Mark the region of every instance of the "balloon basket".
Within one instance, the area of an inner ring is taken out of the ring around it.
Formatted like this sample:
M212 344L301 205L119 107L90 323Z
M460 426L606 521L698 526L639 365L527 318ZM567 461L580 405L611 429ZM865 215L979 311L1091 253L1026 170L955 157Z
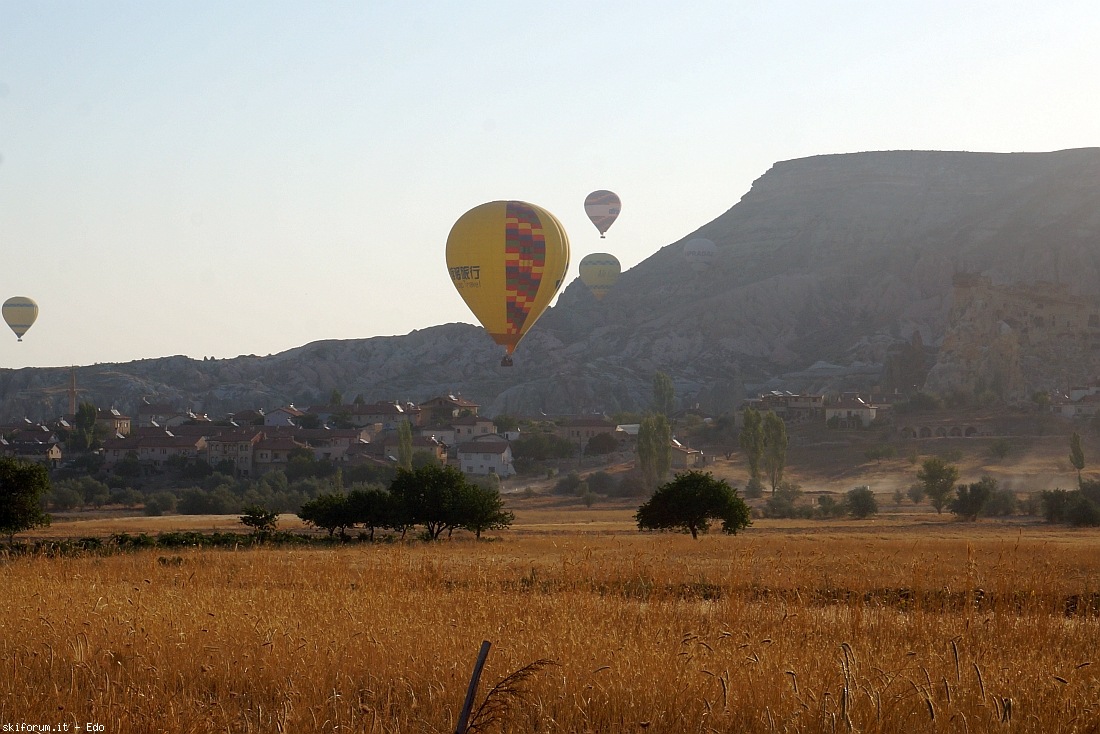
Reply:
M503 367L513 367L513 358L509 355L507 355L502 358L500 365Z

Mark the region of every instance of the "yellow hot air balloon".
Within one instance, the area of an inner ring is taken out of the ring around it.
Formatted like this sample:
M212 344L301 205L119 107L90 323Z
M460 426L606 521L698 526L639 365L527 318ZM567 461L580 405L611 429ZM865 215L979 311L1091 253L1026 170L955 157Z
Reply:
M581 281L589 288L597 300L601 300L611 289L618 279L621 271L621 264L616 257L607 253L593 253L586 256L581 260L579 268Z
M621 202L618 196L613 192L605 190L598 190L589 194L585 199L584 206L586 213L598 230L602 238L621 212Z
M36 320L39 310L35 301L26 297L18 296L7 299L2 306L3 319L16 335L19 341L22 341L22 337L30 328Z
M568 237L558 219L541 207L520 201L497 201L480 205L463 214L452 227L446 244L446 260L452 282L471 310L495 341L507 349L502 366L512 365L511 356L518 344L545 310L563 283L570 257Z

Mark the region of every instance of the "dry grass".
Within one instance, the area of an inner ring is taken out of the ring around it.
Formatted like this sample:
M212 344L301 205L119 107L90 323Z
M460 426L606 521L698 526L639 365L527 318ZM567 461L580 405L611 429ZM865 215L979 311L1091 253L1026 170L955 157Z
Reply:
M594 523L623 524L627 510L582 514L575 527L546 507L534 509L497 542L355 546L332 549L148 552L106 557L12 559L0 562L0 723L99 722L106 732L452 732L477 650L483 638L494 642L481 691L534 661L555 661L528 676L501 732L1092 731L1100 730L1100 608L1100 546L1094 533L1023 524L922 522L759 523L741 536L703 538L585 530Z

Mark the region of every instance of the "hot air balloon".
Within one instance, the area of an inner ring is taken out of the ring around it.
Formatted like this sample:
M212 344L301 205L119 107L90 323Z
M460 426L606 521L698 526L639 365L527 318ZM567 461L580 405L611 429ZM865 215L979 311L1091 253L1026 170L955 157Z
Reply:
M520 201L496 201L480 205L463 214L452 227L447 240L446 259L452 282L471 310L495 341L507 350L501 366L511 366L511 353L545 310L563 283L569 264L569 245L568 238L559 220L543 208Z
M584 207L587 215L599 231L602 239L619 214L621 209L621 201L615 193L605 190L599 190L591 193L586 197Z
M704 238L694 238L685 243L683 252L686 260L689 262L693 270L698 273L706 271L710 266L715 258L717 251L715 243L708 239Z
M26 297L18 296L7 299L2 306L3 319L16 335L20 342L24 334L28 331L35 321L39 310L35 301Z
M594 253L586 256L581 260L579 268L581 281L589 288L597 300L601 300L610 290L618 279L621 271L620 263L616 257L607 253Z

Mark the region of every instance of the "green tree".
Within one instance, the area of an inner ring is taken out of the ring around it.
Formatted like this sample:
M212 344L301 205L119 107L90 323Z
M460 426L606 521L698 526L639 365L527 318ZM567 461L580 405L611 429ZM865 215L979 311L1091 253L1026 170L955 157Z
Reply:
M671 428L666 417L662 414L650 415L645 416L640 424L637 442L638 465L647 487L655 487L667 474L671 466Z
M369 539L373 542L376 528L392 527L394 516L394 499L390 492L380 487L359 487L349 492L347 499L351 520L369 530Z
M426 466L414 471L399 469L389 489L400 506L400 512L407 525L423 525L428 538L435 540L443 533L463 526L467 518L464 514L466 500L468 496L468 481L458 469L450 466Z
M397 428L398 440L398 467L403 469L412 470L413 440L411 424L408 420L401 420L398 424Z
M176 511L177 503L177 498L172 492L166 491L160 491L146 497L144 504L144 514L147 516L160 516L166 513L171 513Z
M50 516L42 510L42 500L51 490L48 470L43 466L9 458L0 458L0 533L8 534L9 546L14 540L14 534L40 526L50 525Z
M462 527L474 533L479 540L483 531L509 528L514 521L514 514L504 508L503 499L499 490L470 484L464 492L462 513L464 517Z
M972 522L977 520L978 516L992 497L997 487L997 480L984 475L979 482L966 485L959 485L956 489L956 496L949 504L950 511L961 519Z
M94 443L96 431L96 420L99 412L93 403L85 401L80 403L74 416L73 429L70 435L69 449L75 451L83 451L89 449Z
M497 432L502 434L508 432L519 430L519 420L515 416L508 414L501 414L493 418L493 422Z
M771 485L773 494L781 481L784 473L787 455L788 437L784 421L774 412L770 411L763 416L763 423L762 430L763 434L764 450L762 458L764 469Z
M959 473L956 466L949 464L939 457L930 457L924 461L917 473L917 477L930 501L939 514L944 506L959 477Z
M653 381L653 409L655 413L666 416L670 416L674 409L675 395L674 386L670 377L663 372L659 371L655 373Z
M585 448L585 455L604 455L612 453L618 449L618 442L611 433L604 432L597 434L590 438Z
M873 492L869 486L863 485L854 488L846 493L844 502L846 510L851 517L862 519L878 513L878 506L877 501Z
M1085 460L1080 437L1079 432L1073 432L1070 442L1070 461L1072 466L1077 470L1078 478L1078 485L1081 486L1081 473L1085 465Z
M341 537L346 537L346 529L355 525L354 521L349 508L346 495L333 493L319 494L315 499L303 503L297 515L305 522L315 527L326 530L331 538L338 529Z
M749 469L750 479L760 479L760 465L764 450L764 437L761 413L754 408L745 408L743 419L743 425L738 438L740 448L745 454Z
M239 519L242 524L252 529L259 535L265 535L272 532L276 529L278 520L278 513L270 511L258 505L252 505L244 509L242 514Z
M913 504L919 504L925 499L925 489L923 484L919 482L913 484L906 490L906 494Z
M343 404L343 398L341 392L337 389L333 388L330 393L328 400L328 406L338 406Z
M640 530L656 530L677 529L691 534L693 538L698 538L698 534L708 532L711 520L722 520L724 533L733 534L751 525L749 507L725 480L717 480L709 473L691 471L676 476L672 481L658 488L651 498L639 507L634 517Z

